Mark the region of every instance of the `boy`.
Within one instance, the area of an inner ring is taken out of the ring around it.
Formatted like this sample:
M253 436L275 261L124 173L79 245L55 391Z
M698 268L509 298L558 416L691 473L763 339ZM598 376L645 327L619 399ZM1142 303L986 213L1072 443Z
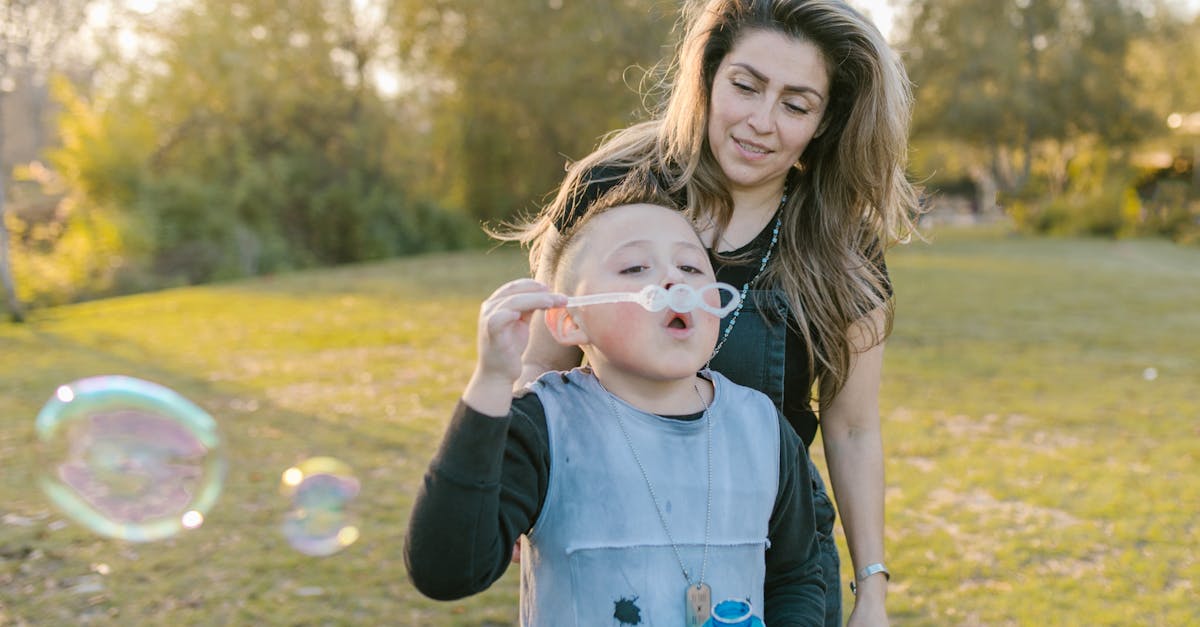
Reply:
M647 311L633 302L567 308L567 297L529 279L502 285L480 308L477 364L417 497L406 538L405 559L413 585L430 597L447 600L471 595L489 587L507 569L514 540L521 536L521 625L701 625L717 600L745 599L769 625L821 625L824 593L814 529L811 482L798 438L766 396L704 369L716 343L720 320L705 312ZM571 230L563 232L550 255L557 291L572 294L636 292L647 285L702 287L715 281L708 255L688 220L646 178L633 177L595 202ZM511 390L520 373L530 314L545 308L546 323L557 342L582 347L589 366L564 373L548 373L514 397ZM720 305L715 290L705 293L709 305Z

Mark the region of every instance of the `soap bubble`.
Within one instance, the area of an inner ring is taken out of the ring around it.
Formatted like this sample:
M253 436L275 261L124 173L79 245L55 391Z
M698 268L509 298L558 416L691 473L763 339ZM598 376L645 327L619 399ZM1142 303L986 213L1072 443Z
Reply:
M285 517L282 527L283 535L296 550L311 556L326 556L337 552L355 542L359 535L358 528L352 524L350 505L359 492L360 485L349 466L339 460L329 457L315 457L306 460L283 472L281 482L281 491L291 499L291 509Z
M124 376L97 376L60 386L38 415L35 423L43 458L38 480L49 500L72 520L97 533L114 538L140 542L159 540L184 530L197 528L220 494L226 471L222 442L216 423L209 414L176 392L151 382Z
M1155 381L1158 377L1158 372L1156 368L1152 367L1144 368L1143 375L1143 379L1147 381Z

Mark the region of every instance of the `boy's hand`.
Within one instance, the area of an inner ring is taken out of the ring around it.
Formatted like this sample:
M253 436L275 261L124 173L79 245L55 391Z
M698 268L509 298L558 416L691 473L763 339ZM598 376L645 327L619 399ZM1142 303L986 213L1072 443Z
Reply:
M462 399L477 412L493 416L506 416L511 400L512 386L522 372L521 357L528 342L530 316L538 309L566 306L566 296L550 292L546 285L531 279L520 279L505 284L496 290L481 306L477 336L478 359L475 370Z

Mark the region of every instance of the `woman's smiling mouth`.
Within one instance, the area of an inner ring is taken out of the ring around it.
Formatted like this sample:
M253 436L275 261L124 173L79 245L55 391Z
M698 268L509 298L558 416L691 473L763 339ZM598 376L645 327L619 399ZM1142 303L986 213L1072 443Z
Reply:
M773 151L762 145L754 142L733 138L733 142L743 153L747 153L754 156L758 156L771 154Z

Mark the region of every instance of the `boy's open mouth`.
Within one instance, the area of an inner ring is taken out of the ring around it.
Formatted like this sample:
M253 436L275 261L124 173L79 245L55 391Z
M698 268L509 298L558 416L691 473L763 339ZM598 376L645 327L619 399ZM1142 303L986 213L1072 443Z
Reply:
M686 329L690 328L691 324L690 314L675 312L671 311L666 327L676 329Z

